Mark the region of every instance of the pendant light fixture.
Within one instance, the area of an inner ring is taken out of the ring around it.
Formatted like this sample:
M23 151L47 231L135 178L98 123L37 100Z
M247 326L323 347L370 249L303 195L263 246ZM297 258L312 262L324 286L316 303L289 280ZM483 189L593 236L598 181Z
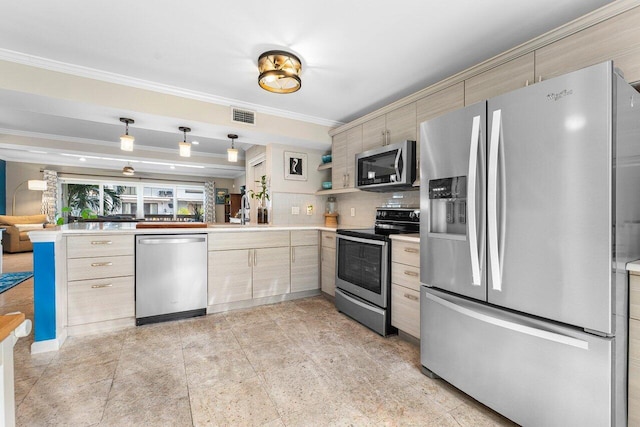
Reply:
M135 172L133 167L129 164L125 166L124 166L122 170L122 174L126 176L133 176Z
M259 58L258 65L260 74L258 80L260 87L268 91L276 93L293 93L300 89L301 85L300 72L301 74L301 62L298 57L285 51L275 50L263 53Z
M121 150L126 151L133 151L133 147L135 138L128 133L129 129L128 128L129 124L135 123L133 119L127 118L120 118L120 121L126 124L126 130L125 134L120 136Z
M191 144L186 141L186 133L191 131L192 130L188 127L182 127L182 126L178 129L184 133L184 137L183 141L179 143L179 152L180 156L185 157L190 157L191 155Z
M238 151L235 147L234 145L234 141L238 138L238 135L234 134L229 134L227 135L231 140L231 147L227 149L227 153L228 157L227 160L230 162L237 162L238 160Z

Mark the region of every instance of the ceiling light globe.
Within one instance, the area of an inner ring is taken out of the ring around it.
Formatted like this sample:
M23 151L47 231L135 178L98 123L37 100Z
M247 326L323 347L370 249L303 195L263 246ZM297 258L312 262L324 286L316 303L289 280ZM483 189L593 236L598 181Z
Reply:
M237 162L238 160L238 150L234 148L228 148L227 151L227 160L230 162Z
M135 139L133 136L124 134L126 135L120 135L121 149L121 150L126 151L133 151L134 143Z
M191 155L191 144L187 142L183 141L182 141L180 142L179 143L179 155L182 157L190 157Z

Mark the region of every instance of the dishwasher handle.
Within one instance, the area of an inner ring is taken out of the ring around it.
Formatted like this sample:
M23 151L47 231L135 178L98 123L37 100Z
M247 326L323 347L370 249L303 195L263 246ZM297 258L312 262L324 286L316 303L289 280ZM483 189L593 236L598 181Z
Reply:
M147 245L170 244L180 244L197 243L206 242L205 237L185 237L183 238L147 238L139 239L137 243Z

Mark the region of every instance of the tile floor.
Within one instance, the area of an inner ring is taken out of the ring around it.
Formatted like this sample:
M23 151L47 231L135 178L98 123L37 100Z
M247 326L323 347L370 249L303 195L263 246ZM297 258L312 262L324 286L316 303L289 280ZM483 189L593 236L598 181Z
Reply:
M36 355L29 353L32 337L21 338L15 347L17 426L67 425L72 426L313 426L501 426L514 424L440 380L432 380L420 373L419 347L396 336L383 338L336 311L331 302L322 296L186 320L139 327L99 336L70 337L60 351ZM32 303L33 281L29 280L0 296L0 314L22 308L25 312Z

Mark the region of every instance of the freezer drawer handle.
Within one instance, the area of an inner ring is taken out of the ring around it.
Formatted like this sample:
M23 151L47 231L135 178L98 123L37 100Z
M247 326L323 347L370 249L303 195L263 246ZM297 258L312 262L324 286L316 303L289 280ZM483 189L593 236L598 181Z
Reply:
M149 245L154 244L178 244L197 243L204 242L206 238L202 237L196 238L172 238L164 239L156 238L140 239L138 242L141 244Z
M488 214L489 258L491 268L492 286L493 290L502 291L502 285L500 263L498 248L498 202L497 197L498 175L498 156L501 132L501 110L495 110L493 113L489 157L487 214Z
M112 266L114 264L111 262L96 262L91 264L92 267Z
M408 299L415 301L418 301L419 299L420 298L414 295L405 293L404 296L405 297Z
M110 241L91 241L91 245L110 245L114 242Z
M543 339L587 350L589 349L589 342L557 333L543 330L493 317L456 304L431 294L428 292L424 292L423 295L434 302L459 313L483 322L524 334Z
M469 158L469 167L468 174L469 184L467 190L468 224L469 246L471 262L472 282L472 286L481 286L480 267L477 239L476 206L476 189L477 171L478 149L480 134L480 116L473 116L471 140Z
M417 272L405 270L404 273L405 275L414 277L418 277L420 275Z
M108 288L114 286L111 284L101 284L97 285L93 285L90 287L94 289L103 288Z

